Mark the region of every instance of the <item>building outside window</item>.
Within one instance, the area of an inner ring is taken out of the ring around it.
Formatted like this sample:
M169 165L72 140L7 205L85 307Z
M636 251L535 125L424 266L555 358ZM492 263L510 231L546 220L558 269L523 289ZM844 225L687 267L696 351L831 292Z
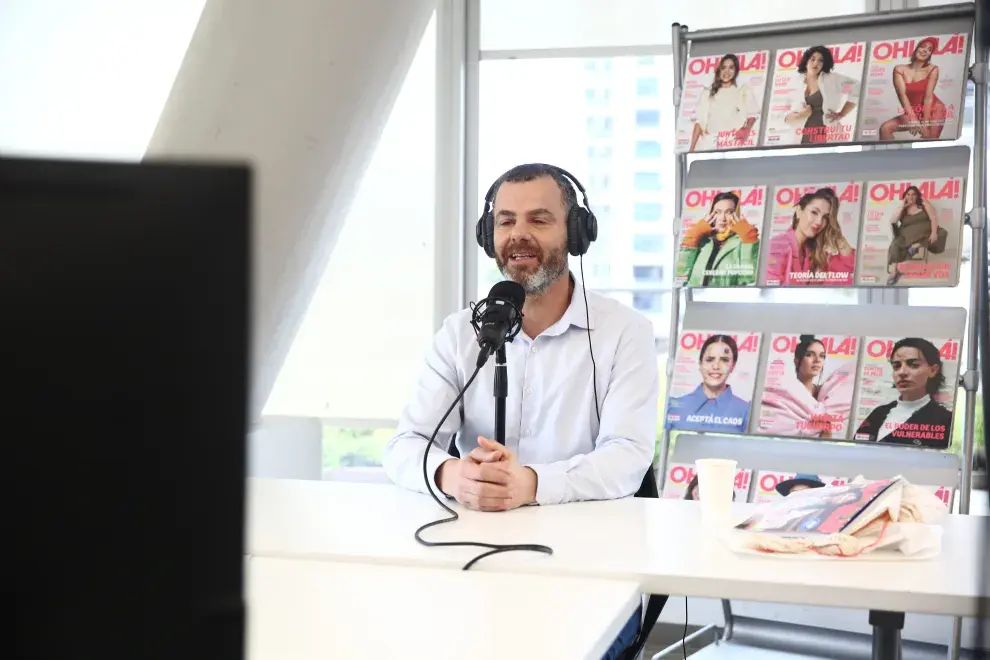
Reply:
M634 188L637 190L660 190L662 186L659 173L657 172L636 172L634 175Z
M656 141L637 141L635 147L635 156L638 158L660 158L662 151L660 143Z
M664 292L652 291L649 292L634 292L632 300L634 308L639 311L647 313L658 312L663 309Z
M634 251L649 254L655 254L663 252L664 246L664 236L657 234L636 234L633 238L633 243Z
M634 220L644 222L660 221L662 215L662 206L660 203L648 202L638 202L634 204Z
M644 97L656 97L659 93L659 80L655 77L647 77L637 79L637 96Z
M657 283L662 281L663 277L663 267L659 265L646 265L644 266L638 265L633 267L633 278L636 283Z
M659 127L660 123L660 114L659 110L636 110L636 124L640 127Z

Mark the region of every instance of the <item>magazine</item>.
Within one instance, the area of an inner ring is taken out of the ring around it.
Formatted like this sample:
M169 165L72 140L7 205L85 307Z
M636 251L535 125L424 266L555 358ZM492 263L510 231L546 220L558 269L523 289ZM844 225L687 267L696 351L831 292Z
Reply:
M836 439L846 439L848 431L856 379L856 367L859 345L858 338L854 336L773 334L770 339L763 391L760 402L758 432L766 435Z
M864 186L858 182L832 182L774 187L770 225L767 234L769 243L764 276L766 286L850 286L854 283Z
M751 405L759 362L760 334L728 331L705 331L691 330L680 333L671 383L666 416L667 429L736 433L747 433Z
M756 147L761 130L761 115L769 63L769 51L761 50L720 55L691 57L687 63L678 113L675 148L678 153L728 150Z
M881 495L893 486L903 484L898 478L867 482L860 482L805 490L763 505L747 519L737 525L737 529L753 532L803 536L818 534L852 533L864 525L856 524L861 515L865 523L875 519L874 507Z
M756 503L770 502L807 489L822 488L826 486L838 486L847 483L848 478L807 473L798 473L767 470L759 470L757 475L752 497L752 501Z
M956 339L907 337L866 337L860 368L853 440L857 441L912 445L937 449L947 449L951 441L952 414L958 376L960 341Z
M963 102L968 74L967 47L967 33L934 35L921 35L890 41L877 41L870 44L864 97L859 134L862 141L902 141L954 139L958 136L963 113Z
M662 495L663 499L673 499L696 500L700 499L700 491L698 487L697 477L694 464L674 463L668 467ZM747 502L752 478L752 469L738 468L735 475L733 494L733 501L742 502Z
M763 230L767 190L765 186L750 186L733 189L706 188L686 190L681 220L680 239L675 276L675 286L710 286L719 287L755 285L758 271L760 246Z
M918 286L955 286L958 282L964 214L963 179L953 177L932 179L875 181L867 183L865 207L859 263L858 279L859 285Z
M865 41L825 46L815 45L777 50L774 57L769 107L763 144L767 146L778 145L818 145L850 142L854 140L867 47Z

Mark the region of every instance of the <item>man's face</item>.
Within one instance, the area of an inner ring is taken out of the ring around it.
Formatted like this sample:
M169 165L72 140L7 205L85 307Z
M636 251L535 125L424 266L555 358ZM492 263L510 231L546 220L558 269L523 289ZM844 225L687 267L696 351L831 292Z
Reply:
M497 265L503 276L522 285L529 295L542 295L554 281L567 272L567 249L566 216L561 190L553 179L548 176L524 182L507 182L501 185L494 200L494 239Z

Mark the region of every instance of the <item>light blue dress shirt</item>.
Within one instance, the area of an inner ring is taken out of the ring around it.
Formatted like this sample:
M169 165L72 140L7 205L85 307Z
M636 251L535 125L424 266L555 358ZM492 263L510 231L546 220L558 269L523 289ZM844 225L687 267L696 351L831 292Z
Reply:
M659 381L653 326L643 315L609 298L587 291L592 345L596 367L601 425L596 416L584 299L577 281L572 299L562 318L533 340L521 332L506 347L508 387L506 402L506 446L539 476L535 503L543 505L574 501L613 499L635 494L652 462L655 448ZM479 349L471 323L471 310L463 310L447 317L435 337L411 401L402 412L397 433L386 446L383 465L392 481L405 488L427 493L422 470L424 446L459 390L474 371ZM463 399L463 426L457 407L447 418L428 457L429 487L440 495L435 483L435 471L450 456L446 450L455 431L461 457L477 447L478 435L494 439L494 356L481 371Z

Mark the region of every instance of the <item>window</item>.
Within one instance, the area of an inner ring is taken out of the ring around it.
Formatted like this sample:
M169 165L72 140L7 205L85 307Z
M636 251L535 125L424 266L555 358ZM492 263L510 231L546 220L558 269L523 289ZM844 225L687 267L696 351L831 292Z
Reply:
M828 4L805 3L788 0L761 0L757 2L728 2L724 0L694 0L690 3L652 0L582 0L480 0L480 46L482 50L547 49L582 47L637 46L670 44L670 24L678 21L693 30L776 21L787 21L864 12L866 0L831 0Z
M671 218L658 215L654 206L647 231L636 232L635 201L661 204L661 211L673 208L674 201L670 187L637 193L633 174L638 170L662 172L661 164L635 160L633 153L637 137L634 121L639 106L636 95L636 80L643 76L636 54L625 57L599 58L555 58L482 60L479 66L478 187L483 195L494 178L510 167L523 162L552 162L570 171L586 186L590 205L599 221L599 234L584 261L585 275L591 287L631 307L630 270L632 264L665 263L670 257L669 238ZM612 89L610 112L590 112L592 128L604 128L604 118L612 119L612 135L605 138L587 130L589 117L585 92L587 88ZM492 261L478 247L470 298L476 300L501 278ZM655 148L674 135L673 114L652 110L658 136ZM655 70L660 89L671 88L673 75L670 56L656 56ZM506 98L555 98L554 104L529 104L507 103ZM637 233L654 235L636 259L633 236ZM655 329L660 338L669 333L669 321L655 317ZM612 268L591 273L591 264L611 264ZM595 71L596 84L588 84L589 70ZM473 232L475 218L467 219ZM577 260L571 259L572 267L577 272ZM606 74L605 60L610 63Z
M638 158L659 158L661 155L661 146L659 142L655 141L637 141L635 147L635 156Z
M333 426L325 426L323 431L322 466L324 479L347 479L348 475L340 473L365 468L376 468L381 466L385 447L392 436L396 433L396 429L344 428Z
M653 172L637 172L634 176L634 188L637 190L660 190L661 188L659 173Z
M655 64L655 58L652 56L637 57L637 64L643 66L647 66Z
M586 122L587 126L587 131L590 137L601 138L607 138L612 136L613 132L613 121L612 117L591 116L587 118Z
M662 205L658 203L649 203L637 202L634 206L634 220L639 221L655 221L660 220L662 213Z
M659 110L636 110L636 125L642 127L657 127L660 123L660 114Z
M664 298L665 294L662 292L634 292L632 302L635 309L642 312L650 313L654 313L662 311L664 304Z
M611 96L611 90L608 88L589 88L585 90L585 98L590 107L599 108L608 106Z
M633 238L634 251L644 253L654 254L663 252L664 244L664 236L656 234L636 234Z
M589 281L594 280L596 281L608 278L611 274L611 269L609 264L605 263L589 263L588 265L587 273Z
M610 186L610 178L608 174L602 173L593 173L588 178L587 189L594 189L600 191L606 191Z
M650 265L648 266L633 266L633 278L636 283L660 283L663 279L663 267L656 265Z
M381 452L396 420L412 391L433 335L434 210L435 20L429 24L337 239L327 266L278 377L263 414L305 415L328 419L328 424L342 425L339 420L359 419L372 430L328 428L324 437L324 470L381 464ZM404 349L397 352L384 348L394 344L396 327L402 327ZM341 310L348 310L346 322L341 323Z
M637 80L637 95L641 97L656 97L659 93L659 83L657 77L650 77L648 78L641 78Z
M671 185L637 189L635 173L653 173L646 185L654 186L665 171L657 160L645 161L639 157L660 152L660 157L673 152L673 113L639 107L635 91L636 80L642 76L638 56L601 58L546 58L506 60L484 60L480 63L479 190L486 191L495 177L516 163L549 160L573 172L588 188L589 201L600 221L599 240L590 248L595 260L615 264L665 264L667 281L673 249L669 242L675 191ZM732 289L693 290L696 300L852 304L859 302L860 289L835 289L821 290L736 288ZM613 90L614 136L606 142L581 130L587 118L583 112L586 69L593 62L600 75L606 58L611 64L608 84ZM617 269L594 287L630 306L629 271ZM478 250L476 295L485 295L499 277L490 260ZM660 219L646 229L637 218L636 202L660 203ZM655 64L661 90L673 87L671 57L657 54ZM589 147L615 147L621 139L630 149L614 148L610 161L588 159ZM559 100L551 106L505 103L506 98L540 98L548 96ZM668 320L655 319L658 346L667 346ZM596 188L588 179L592 173L609 175L609 188ZM740 157L798 154L800 149L764 152L747 152ZM860 147L837 147L834 151L859 151ZM579 107L577 112L561 112L560 107ZM611 218L601 209L605 205L613 206ZM751 21L763 20L755 13ZM817 148L816 153L831 151Z

